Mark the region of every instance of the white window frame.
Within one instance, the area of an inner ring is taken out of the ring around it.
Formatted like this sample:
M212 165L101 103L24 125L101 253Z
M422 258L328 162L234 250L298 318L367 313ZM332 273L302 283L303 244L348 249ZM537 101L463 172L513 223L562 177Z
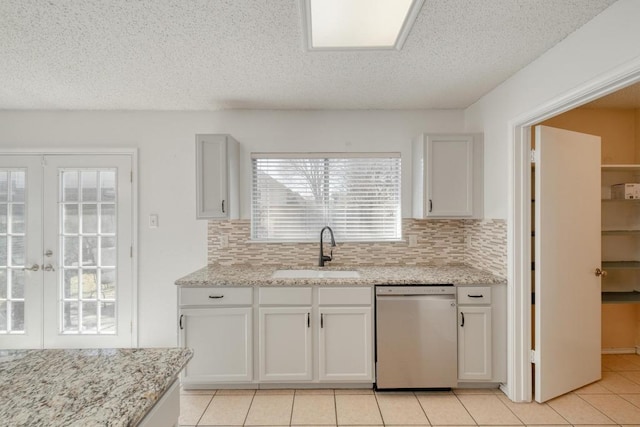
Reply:
M254 218L254 210L256 206L256 160L273 159L311 159L335 159L339 160L348 159L392 159L397 162L397 203L394 209L396 221L394 225L395 231L394 236L385 237L378 235L368 238L358 237L338 232L336 238L343 242L361 242L402 241L402 176L401 153L397 152L312 152L280 153L276 152L262 153L251 153L252 190L251 195L251 241L256 242L315 242L320 228L325 225L334 226L330 217L326 217L322 225L309 231L309 236L303 238L292 235L259 237L256 233ZM327 203L324 207L325 216L329 207ZM339 228L336 224L334 231Z

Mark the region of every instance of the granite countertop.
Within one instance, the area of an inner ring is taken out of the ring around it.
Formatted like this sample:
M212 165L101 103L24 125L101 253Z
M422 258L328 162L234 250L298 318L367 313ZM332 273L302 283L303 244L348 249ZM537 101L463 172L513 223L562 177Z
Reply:
M172 384L181 370L192 356L192 350L179 348L151 349L132 348L128 349L96 349L74 350L51 349L39 350L0 350L0 376L2 383L0 390L0 420L2 425L21 426L132 426L140 422Z
M324 268L317 267L305 268L298 267L292 268L243 265L239 266L230 266L210 265L177 280L174 284L185 287L214 286L333 286L341 285L348 286L370 286L382 284L390 285L435 284L451 283L457 285L506 284L506 279L475 268L464 265L395 267L384 267ZM360 274L360 278L324 278L320 279L300 278L272 278L272 274L278 269L309 270L357 270Z

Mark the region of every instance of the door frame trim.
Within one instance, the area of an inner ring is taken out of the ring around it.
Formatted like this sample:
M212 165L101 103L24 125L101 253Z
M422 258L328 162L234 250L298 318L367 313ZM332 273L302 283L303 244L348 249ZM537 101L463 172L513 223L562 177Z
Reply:
M508 203L507 230L508 270L508 308L507 319L508 347L507 383L502 389L513 402L530 402L532 398L531 359L532 340L531 333L531 232L531 201L530 152L531 148L530 129L532 125L570 110L640 81L640 57L612 69L508 121Z
M138 347L139 343L138 295L139 291L138 282L139 277L138 262L138 238L139 234L138 213L138 157L139 149L128 147L106 148L93 148L89 147L75 148L66 147L58 148L20 148L0 148L0 156L29 156L82 155L122 155L131 157L132 185L131 191L132 197L132 210L131 214L132 228L131 242L133 248L132 255L132 275L131 279L132 291L132 311L131 316L132 320L131 331L131 347Z

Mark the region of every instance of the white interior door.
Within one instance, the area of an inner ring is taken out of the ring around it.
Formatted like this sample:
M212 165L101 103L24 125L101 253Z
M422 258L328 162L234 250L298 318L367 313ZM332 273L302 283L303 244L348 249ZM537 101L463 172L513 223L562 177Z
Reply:
M594 274L601 264L600 157L600 137L542 126L537 126L535 130L536 138L535 211L535 299L536 303L535 334L536 363L535 372L535 401L543 402L600 379L601 375L601 279Z
M133 345L133 295L132 222L132 157L128 155L0 155L0 348L105 347L129 347Z

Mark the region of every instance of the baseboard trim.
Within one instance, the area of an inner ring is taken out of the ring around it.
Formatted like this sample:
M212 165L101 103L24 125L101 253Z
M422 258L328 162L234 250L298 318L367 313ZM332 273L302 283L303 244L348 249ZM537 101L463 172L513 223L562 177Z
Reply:
M640 354L640 347L637 347L633 348L603 348L602 350L602 354Z

